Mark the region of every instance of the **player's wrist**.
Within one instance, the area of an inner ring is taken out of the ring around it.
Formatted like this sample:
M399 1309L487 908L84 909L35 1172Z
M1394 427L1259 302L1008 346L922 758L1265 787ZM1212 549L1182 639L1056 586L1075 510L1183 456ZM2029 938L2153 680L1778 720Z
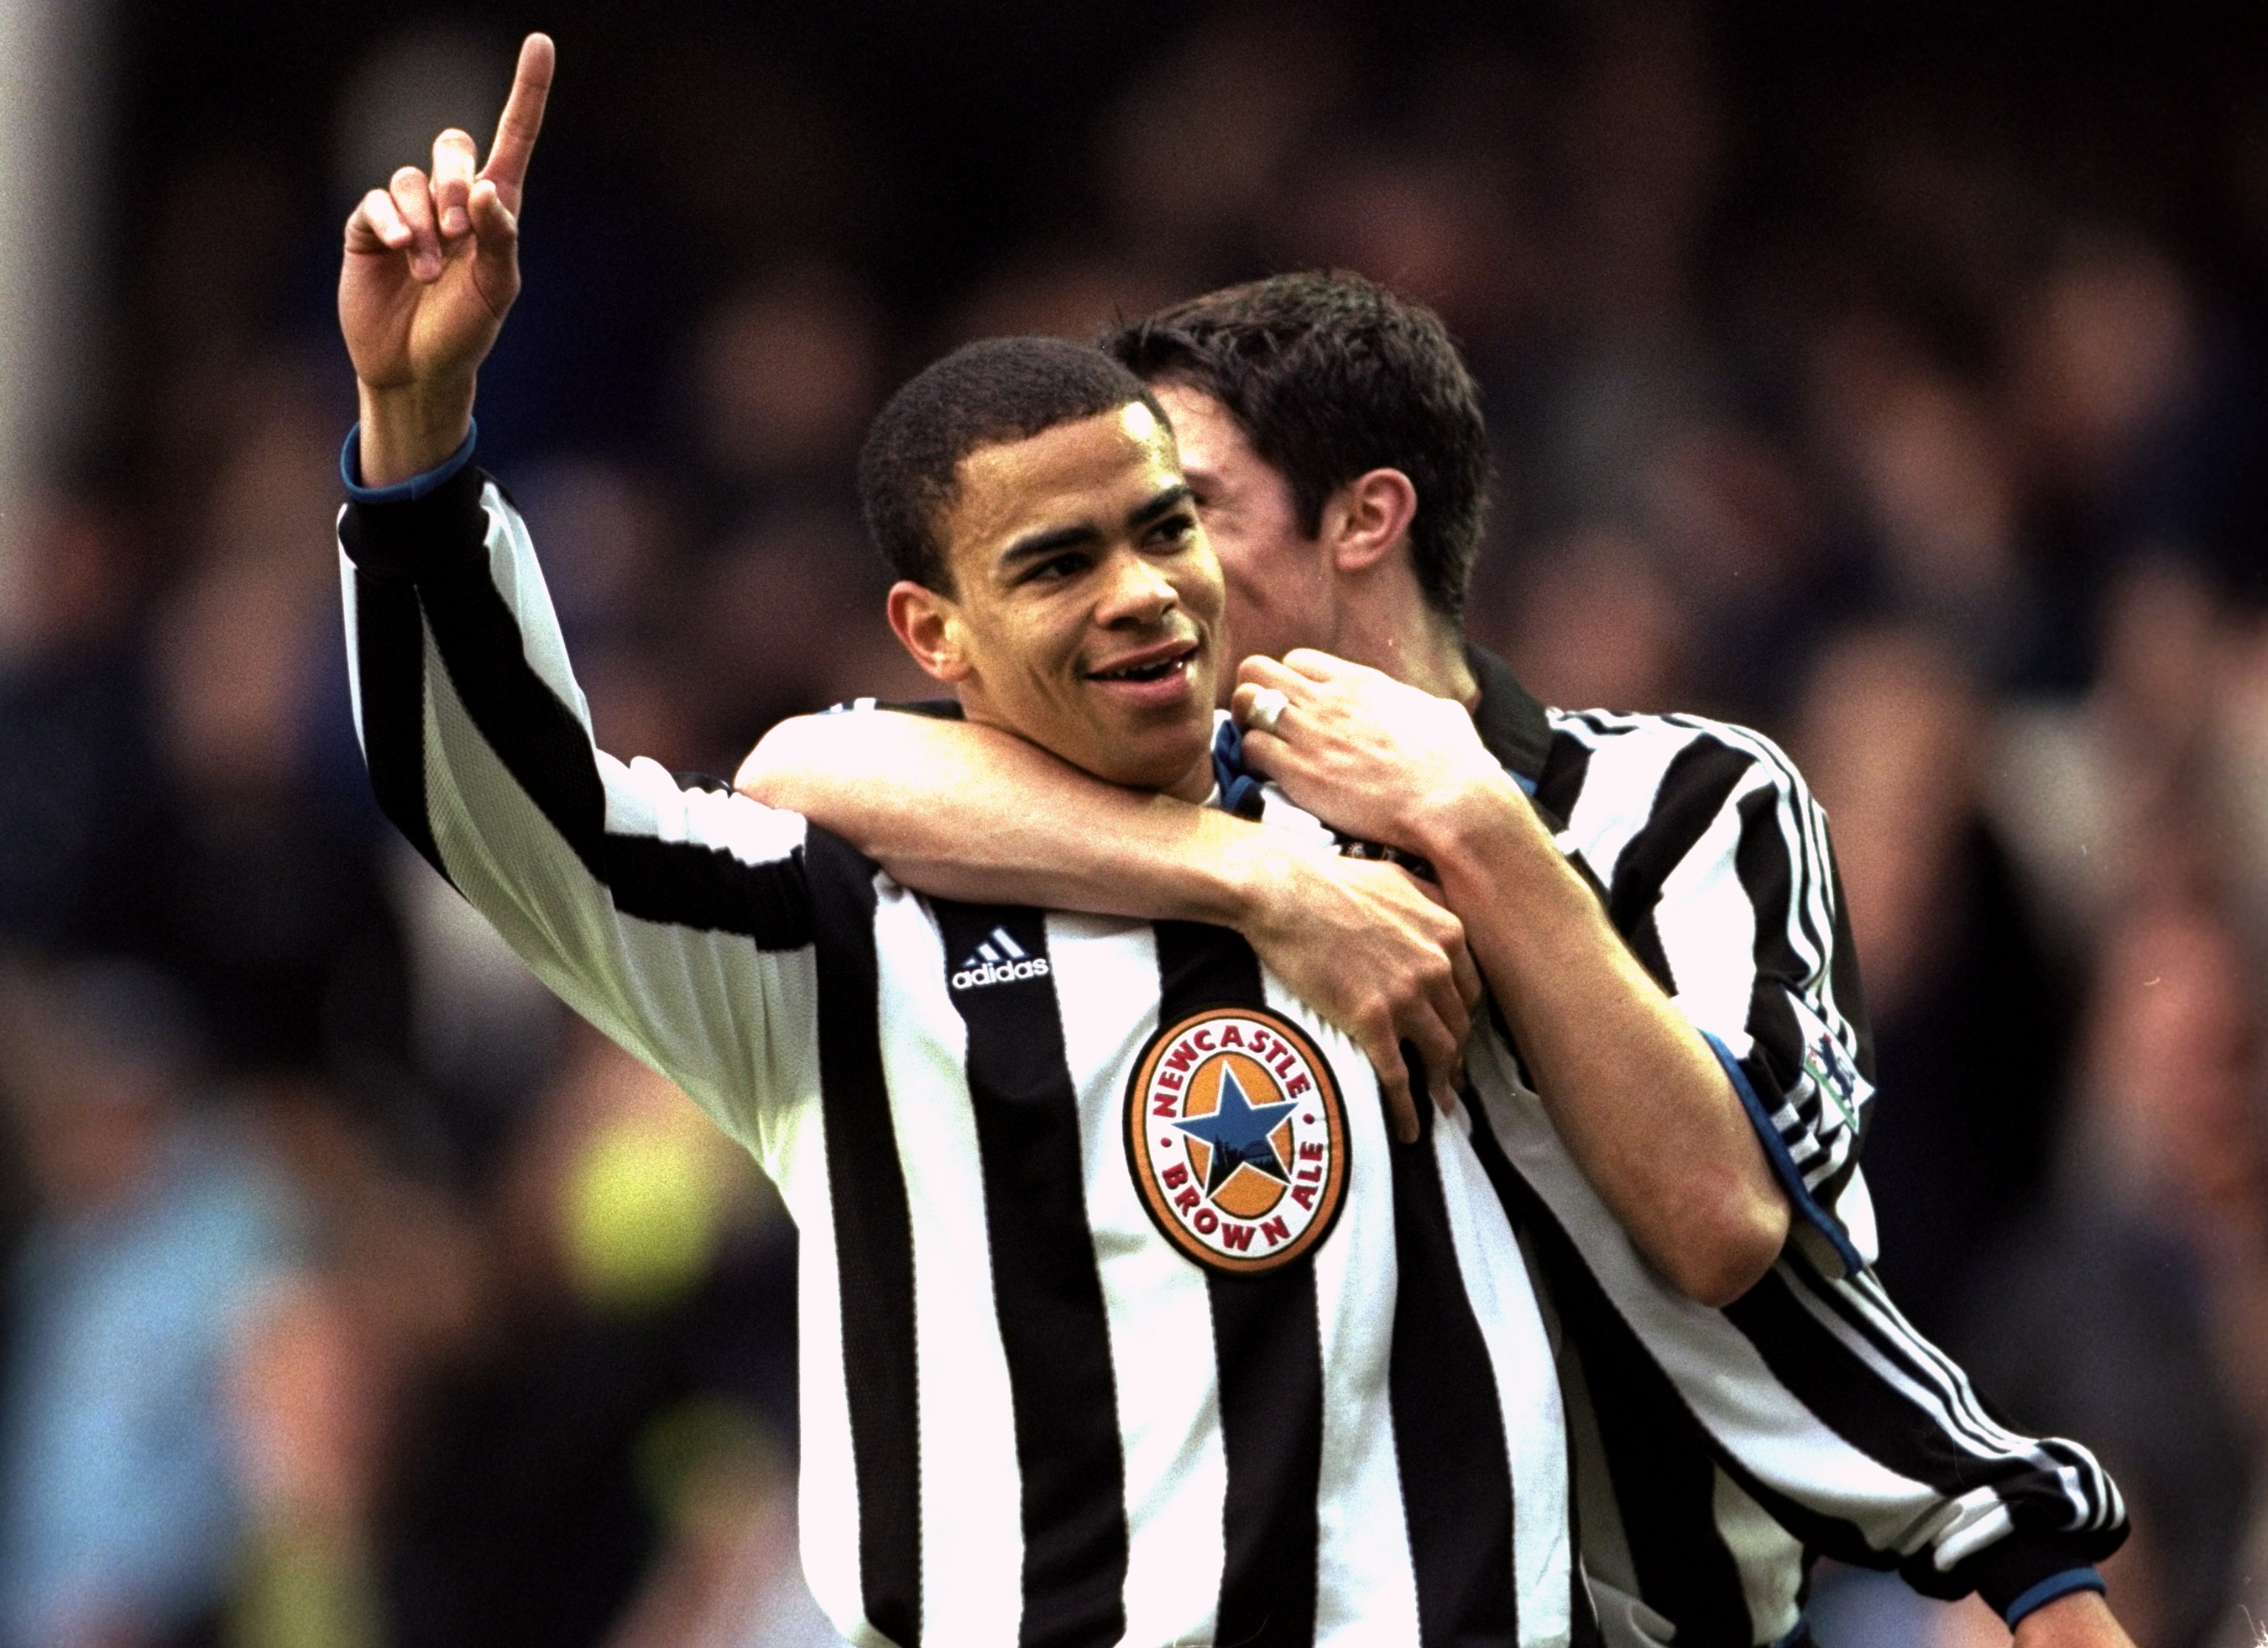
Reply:
M2131 1640L2110 1609L2102 1593L2090 1587L2066 1593L2021 1616L2012 1632L2016 1648L2132 1648Z
M1408 836L1406 846L1437 866L1497 857L1506 842L1551 849L1550 839L1517 786L1499 768L1484 773L1459 774L1412 798L1397 833Z
M468 377L460 382L382 386L359 381L361 484L373 488L391 486L419 475L446 461L462 445L470 429L475 382Z
M1220 909L1215 918L1235 930L1259 948L1286 930L1302 902L1300 889L1314 869L1281 842L1265 839L1261 827L1224 819L1237 827L1223 833L1222 850L1212 856L1219 872Z

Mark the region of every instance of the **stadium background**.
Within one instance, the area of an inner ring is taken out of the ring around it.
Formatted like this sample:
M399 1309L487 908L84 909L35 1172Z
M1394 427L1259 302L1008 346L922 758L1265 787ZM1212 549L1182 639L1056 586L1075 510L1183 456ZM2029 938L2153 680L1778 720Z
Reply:
M526 506L608 744L723 773L773 717L857 693L917 689L885 634L846 480L862 423L894 380L957 340L1009 329L1073 331L1273 268L1351 266L1440 305L1486 383L1501 482L1471 623L1554 703L1704 710L1761 725L1795 753L1831 813L1879 1039L1882 1099L1868 1148L1892 1286L2019 1420L2095 1445L2126 1486L2138 1528L2113 1592L2143 1648L2248 1643L2268 1581L2268 1182L2260 1039L2268 902L2268 25L2207 24L2204 9L1883 4L1849 22L1793 4L1281 5L843 1L827 7L0 4L0 1078L9 1131L0 1161L0 1645L426 1648L821 1642L792 1561L792 1239L756 1176L669 1090L562 1015L380 825L364 793L348 717L328 529L352 393L329 313L339 224L354 196L454 122L486 139L520 29L553 31L563 65L526 209L527 291L482 383L482 453ZM2005 1640L1991 1620L1828 1572L1822 1633L1838 1648Z

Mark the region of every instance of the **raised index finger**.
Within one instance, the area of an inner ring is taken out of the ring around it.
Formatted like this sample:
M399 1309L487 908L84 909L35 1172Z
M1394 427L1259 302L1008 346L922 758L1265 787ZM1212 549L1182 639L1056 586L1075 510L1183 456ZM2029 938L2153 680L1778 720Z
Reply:
M527 36L521 48L512 90L501 115L488 161L479 176L495 183L503 203L513 215L519 213L529 159L541 129L556 63L556 48L549 36L537 32Z

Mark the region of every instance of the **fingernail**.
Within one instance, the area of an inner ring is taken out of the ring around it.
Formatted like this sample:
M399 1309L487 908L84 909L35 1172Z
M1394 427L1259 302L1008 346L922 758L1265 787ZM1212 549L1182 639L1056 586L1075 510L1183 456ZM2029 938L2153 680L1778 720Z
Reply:
M469 216L464 209L453 207L445 213L443 219L443 232L453 236L464 233L470 226Z

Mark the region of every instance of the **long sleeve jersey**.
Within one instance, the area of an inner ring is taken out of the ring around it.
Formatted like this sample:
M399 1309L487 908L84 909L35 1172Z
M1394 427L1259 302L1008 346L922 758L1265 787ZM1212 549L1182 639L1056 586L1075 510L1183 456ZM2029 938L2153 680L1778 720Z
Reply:
M1824 817L1792 762L1761 734L1700 717L1546 710L1498 659L1475 649L1480 733L1601 894L1625 943L1719 1053L1795 1211L1795 1231L1781 1259L1750 1292L1721 1311L1684 1299L1645 1262L1513 1070L1491 1070L1502 1042L1480 1042L1473 1072L1485 1155L1539 1260L1565 1332L1584 1554L1608 1637L1619 1647L1756 1648L1793 1630L1812 1556L1898 1571L1921 1593L1951 1599L1975 1592L2011 1619L2067 1590L2100 1585L2090 1566L2124 1541L2127 1523L2119 1491L2088 1449L2068 1440L2027 1437L2002 1422L1958 1366L1904 1320L1871 1268L1876 1239L1859 1151L1874 1094L1868 1030Z
M394 495L351 502L339 525L356 712L377 797L407 836L571 1007L678 1084L763 1166L800 1230L801 1529L811 1588L845 1636L860 1644L1142 1645L1448 1643L1527 1648L1597 1640L1575 1555L1560 1381L1528 1273L1469 1116L1436 1120L1416 1145L1390 1144L1366 1062L1223 930L924 899L801 817L598 751L524 524L468 455Z

